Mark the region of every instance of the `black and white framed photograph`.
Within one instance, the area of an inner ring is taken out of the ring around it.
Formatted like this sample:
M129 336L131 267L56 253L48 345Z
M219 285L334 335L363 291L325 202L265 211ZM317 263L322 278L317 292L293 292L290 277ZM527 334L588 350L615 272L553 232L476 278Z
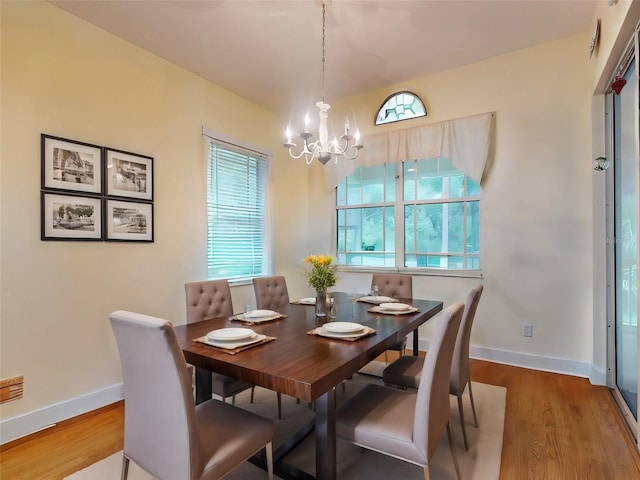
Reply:
M46 192L41 192L41 240L102 240L102 199L88 196L78 196Z
M107 199L105 213L105 229L107 241L133 241L154 242L153 225L153 204Z
M153 201L153 158L147 156L131 153L109 148L105 148L105 158L106 195L124 197L135 199Z
M65 190L90 194L102 194L102 174L103 170L102 161L102 148L98 146L53 136L41 134L41 189Z

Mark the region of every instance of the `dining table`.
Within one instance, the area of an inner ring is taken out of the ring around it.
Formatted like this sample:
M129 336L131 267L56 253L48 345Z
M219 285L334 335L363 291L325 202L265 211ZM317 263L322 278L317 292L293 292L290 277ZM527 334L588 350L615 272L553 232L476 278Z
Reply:
M352 302L346 293L332 292L336 314L335 321L361 324L373 333L358 339L328 338L310 333L328 319L316 317L314 305L292 302L277 309L282 318L253 324L249 327L238 322L238 316L214 318L174 327L187 362L195 367L196 404L212 398L211 371L235 378L315 404L315 417L312 426L274 451L274 472L284 479L314 478L310 473L300 471L285 462L286 453L302 441L304 436L315 429L316 451L316 465L315 478L332 480L336 478L336 447L335 388L394 344L413 332L413 354L418 355L418 328L443 309L443 301L415 299L394 299L413 307L415 311L399 314L387 314L370 312L377 305L361 301ZM246 327L273 340L233 354L198 341L212 331L231 327Z

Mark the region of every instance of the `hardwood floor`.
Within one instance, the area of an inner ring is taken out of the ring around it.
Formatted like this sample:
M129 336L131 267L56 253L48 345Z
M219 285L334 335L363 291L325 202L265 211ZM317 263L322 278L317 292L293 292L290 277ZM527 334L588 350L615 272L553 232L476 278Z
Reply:
M487 362L473 360L472 365L472 380L507 387L507 403L500 480L540 479L559 480L640 480L640 457L631 442L608 389L591 385L587 379L536 371ZM0 456L0 479L5 480L31 480L60 479L122 449L123 439L123 405L119 403L93 414L87 414L36 434L29 439L4 446Z

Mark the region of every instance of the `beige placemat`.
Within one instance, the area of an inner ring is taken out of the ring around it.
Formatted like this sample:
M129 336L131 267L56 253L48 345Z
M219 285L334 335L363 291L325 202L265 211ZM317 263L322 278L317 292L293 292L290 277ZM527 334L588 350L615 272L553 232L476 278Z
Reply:
M420 311L418 308L412 307L411 309L403 311L399 311L381 310L380 307L376 306L368 310L368 312L373 313L385 315L401 315L412 314Z
M252 320L248 320L239 318L236 316L230 319L230 321L252 326L269 323L272 322L287 318L287 315L281 314L276 317L265 320L258 320L260 319Z
M302 299L298 299L300 300L293 300L289 302L290 304L301 305L311 306L315 306L315 302L313 303L307 302L303 302Z
M206 335L195 339L196 342L202 343L219 351L229 354L234 355L245 350L276 340L276 337L267 336L263 339L257 342L247 345L240 346L232 349L228 349L216 346L206 342Z
M364 326L365 333L355 336L351 336L339 337L323 335L318 331L323 327L318 327L306 333L310 335L314 335L329 339L336 340L356 341L362 338L365 338L376 333L377 331L370 327Z

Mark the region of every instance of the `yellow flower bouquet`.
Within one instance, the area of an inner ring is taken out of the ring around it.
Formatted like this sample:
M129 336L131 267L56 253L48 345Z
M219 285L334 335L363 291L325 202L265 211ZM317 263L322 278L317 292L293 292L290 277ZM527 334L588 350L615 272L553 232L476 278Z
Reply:
M326 292L326 290L336 284L336 267L331 256L321 255L309 255L303 261L310 266L305 272L308 285L314 288L318 292Z

